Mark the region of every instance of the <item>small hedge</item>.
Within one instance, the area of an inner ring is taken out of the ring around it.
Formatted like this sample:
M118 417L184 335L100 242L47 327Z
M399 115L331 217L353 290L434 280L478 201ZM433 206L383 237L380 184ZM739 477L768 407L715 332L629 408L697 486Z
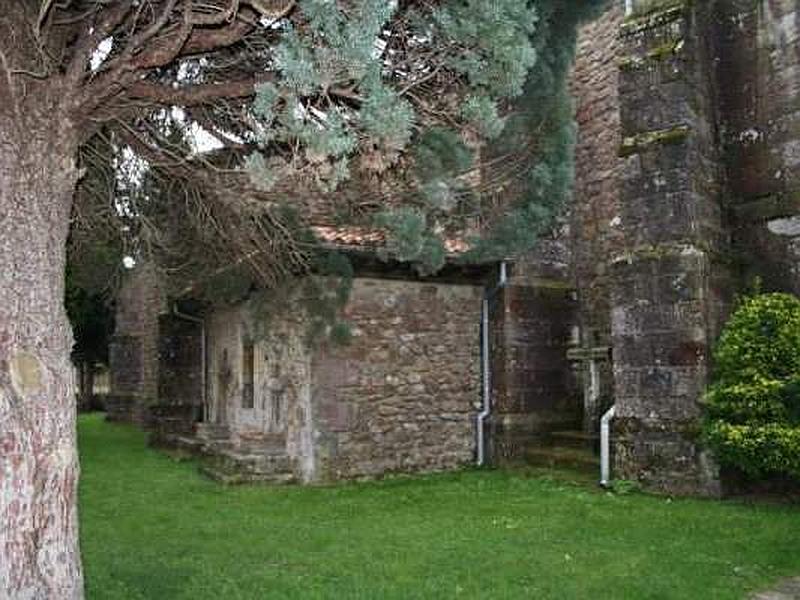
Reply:
M787 476L800 479L800 298L786 294L762 294L745 299L726 325L715 351L715 370L714 381L705 396L706 411L705 438L722 464L738 468L752 477Z
M800 427L780 424L771 424L758 426L742 425L734 425L721 421L712 421L706 430L707 440L714 449L720 463L739 468L749 476L759 478L774 475L785 475L800 480Z

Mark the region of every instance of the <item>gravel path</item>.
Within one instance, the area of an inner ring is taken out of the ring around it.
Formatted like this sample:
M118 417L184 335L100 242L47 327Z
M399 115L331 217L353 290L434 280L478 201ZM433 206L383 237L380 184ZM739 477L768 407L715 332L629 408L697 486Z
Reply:
M800 600L800 577L788 579L781 581L778 586L771 590L760 592L752 596L750 600Z

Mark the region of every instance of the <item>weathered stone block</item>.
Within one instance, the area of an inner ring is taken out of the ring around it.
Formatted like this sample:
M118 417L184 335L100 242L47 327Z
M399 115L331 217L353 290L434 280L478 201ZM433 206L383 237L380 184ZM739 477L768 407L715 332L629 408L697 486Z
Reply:
M711 457L698 446L696 420L672 421L661 419L651 422L622 415L615 423L615 468L621 478L637 481L654 491L678 495L701 495L717 497L721 494L718 468Z

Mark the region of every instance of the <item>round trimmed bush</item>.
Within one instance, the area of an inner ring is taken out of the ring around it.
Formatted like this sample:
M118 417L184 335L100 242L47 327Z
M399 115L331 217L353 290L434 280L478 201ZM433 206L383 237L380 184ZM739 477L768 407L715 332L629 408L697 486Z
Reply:
M772 293L754 296L744 300L727 323L715 351L715 379L705 396L706 414L705 438L723 464L735 467L754 477L785 475L800 479L800 298L787 294Z
M792 295L779 293L755 295L744 300L727 323L715 351L715 379L722 383L749 382L755 377L770 379L784 379L800 373L800 299Z

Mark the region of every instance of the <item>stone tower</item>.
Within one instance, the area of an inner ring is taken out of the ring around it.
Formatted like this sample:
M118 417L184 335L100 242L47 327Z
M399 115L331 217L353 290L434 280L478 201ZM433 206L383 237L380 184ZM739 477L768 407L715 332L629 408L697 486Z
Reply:
M699 403L711 371L713 346L736 293L748 288L757 275L764 290L799 290L797 227L800 154L800 56L797 49L800 4L794 0L744 0L709 2L629 0L616 2L602 18L587 27L581 41L574 79L580 129L576 194L572 217L574 277L579 293L580 322L585 332L613 347L613 369L604 374L604 386L612 388L617 416L615 427L617 477L639 480L650 488L672 493L715 494L721 492L718 470L696 439L703 406Z

